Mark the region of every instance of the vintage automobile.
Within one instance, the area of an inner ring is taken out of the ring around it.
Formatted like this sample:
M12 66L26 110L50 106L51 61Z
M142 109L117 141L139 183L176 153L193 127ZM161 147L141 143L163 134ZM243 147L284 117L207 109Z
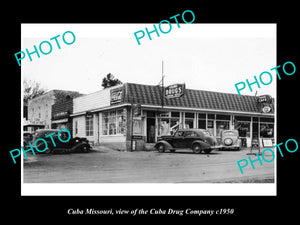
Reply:
M194 153L200 153L203 151L208 154L209 153L214 149L218 148L217 143L217 141L215 137L211 136L209 132L203 129L178 129L173 135L169 135L161 136L157 142L154 147L161 153L166 151L164 150L169 150L174 153L176 149L185 148L190 148L192 149Z
M32 141L33 137L33 132L27 131L23 131L23 145L25 148L28 144L28 143Z
M47 144L48 148L42 153L50 153L65 152L63 153L70 152L89 152L91 149L89 142L86 138L80 138L78 137L72 138L67 142L61 142L58 138L58 129L41 129L36 131L33 137L32 144L34 148L34 144L37 139L42 138L46 141L47 141ZM60 139L65 140L66 140L70 137L66 131L62 130L59 134L60 135ZM37 143L37 148L42 150L45 149L45 143L41 141ZM50 136L46 137L48 135L55 132L55 134L51 136L52 138L53 138L53 143ZM54 142L56 146L53 145Z
M242 145L242 142L240 138L239 140L239 134L238 130L223 130L221 133L221 141L222 149L233 149L240 150Z

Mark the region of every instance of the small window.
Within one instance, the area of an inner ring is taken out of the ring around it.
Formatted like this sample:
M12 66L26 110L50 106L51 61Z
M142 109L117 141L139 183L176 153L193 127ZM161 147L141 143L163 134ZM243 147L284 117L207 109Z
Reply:
M155 112L153 111L147 111L147 117L154 117L155 119Z
M180 117L180 113L178 112L171 112L171 117Z
M215 119L215 114L208 114L208 119Z
M243 116L235 116L235 120L240 121L251 121L251 117Z
M185 113L185 118L194 118L194 113Z
M265 122L274 123L274 118L267 118L261 117L260 120L260 122Z
M216 119L219 120L230 120L230 115L216 115Z
M206 119L206 114L203 114L199 113L198 118L201 119Z
M75 124L75 135L79 134L78 133L78 121L76 119Z
M93 117L86 117L86 136L93 136Z

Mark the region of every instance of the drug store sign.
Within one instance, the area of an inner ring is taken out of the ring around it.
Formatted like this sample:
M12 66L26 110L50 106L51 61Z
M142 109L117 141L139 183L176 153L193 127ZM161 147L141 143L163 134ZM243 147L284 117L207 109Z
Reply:
M176 84L172 85L165 87L165 98L177 98L183 96L185 92L185 84Z

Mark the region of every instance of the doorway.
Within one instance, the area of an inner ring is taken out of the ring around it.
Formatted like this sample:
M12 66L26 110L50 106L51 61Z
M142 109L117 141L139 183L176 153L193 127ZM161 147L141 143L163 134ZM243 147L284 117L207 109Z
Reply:
M155 118L147 118L147 143L155 143Z

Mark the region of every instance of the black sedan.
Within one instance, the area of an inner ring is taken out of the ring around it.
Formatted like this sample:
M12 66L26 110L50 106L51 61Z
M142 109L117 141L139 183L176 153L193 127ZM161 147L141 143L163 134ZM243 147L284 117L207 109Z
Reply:
M44 153L65 152L63 153L70 152L89 152L91 149L89 142L86 138L78 138L80 137L70 138L70 140L66 142L59 141L62 140L67 140L69 136L68 135L66 131L62 131L59 133L60 137L59 139L58 136L58 131L60 130L54 129L40 129L42 130L37 130L34 136L33 135L32 145L33 147L36 140L39 139L43 138L47 143L48 148L44 151ZM41 142L37 142L37 146L36 147L41 150L45 149L46 147L44 141L39 141ZM50 133L56 133L50 137L52 137L51 139L49 136ZM55 143L55 147L53 143L53 141Z
M165 152L165 150L169 150L174 153L176 149L188 148L192 149L194 153L200 153L203 151L208 154L209 153L214 149L219 148L219 146L217 146L217 142L216 138L210 135L209 132L203 129L179 129L172 135L161 136L157 142L154 147L160 152Z

